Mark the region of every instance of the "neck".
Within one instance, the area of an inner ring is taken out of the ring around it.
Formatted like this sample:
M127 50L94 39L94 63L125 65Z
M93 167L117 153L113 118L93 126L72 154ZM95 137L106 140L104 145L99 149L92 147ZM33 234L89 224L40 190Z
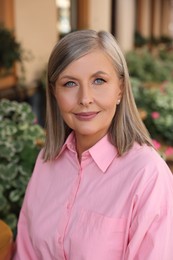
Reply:
M82 153L90 148L96 144L103 136L97 136L79 135L75 133L76 143L76 149L78 154L79 162L81 159Z
M80 136L80 138L77 134L76 137L76 148L78 155L79 160L80 160L83 152L87 150L93 146L93 144L90 139L90 138L84 136Z

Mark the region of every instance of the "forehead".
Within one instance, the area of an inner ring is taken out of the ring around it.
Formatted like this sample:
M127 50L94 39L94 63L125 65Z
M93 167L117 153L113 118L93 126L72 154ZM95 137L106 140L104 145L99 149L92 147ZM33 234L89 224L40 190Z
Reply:
M95 70L102 71L103 69L103 67L106 71L110 71L110 70L115 72L115 70L114 65L112 60L108 54L104 53L106 52L100 49L95 49L83 55L77 59L71 62L60 74L63 74L67 72L68 71L77 71L79 72L84 69L89 71L90 70Z

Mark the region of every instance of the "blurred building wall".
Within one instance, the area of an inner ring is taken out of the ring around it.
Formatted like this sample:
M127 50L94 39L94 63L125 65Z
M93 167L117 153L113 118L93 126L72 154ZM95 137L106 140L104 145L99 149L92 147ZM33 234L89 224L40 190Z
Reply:
M159 38L163 36L169 37L173 37L173 32L171 27L172 27L171 23L173 23L172 19L173 7L173 1L171 0L136 0L136 29L143 37L148 38Z
M89 17L89 28L97 30L97 31L102 30L110 31L111 29L111 0L89 0L89 4L88 2L89 8L89 13L88 11Z
M23 47L26 52L31 52L31 54L26 54L30 60L25 62L26 76L26 81L29 85L33 84L33 81L38 78L40 73L44 68L51 50L53 46L57 40L57 31L56 27L57 17L55 1L53 0L38 0L34 1L22 0L15 0L14 9L14 16L15 32L17 39L21 43Z
M132 49L134 45L134 41L135 25L135 0L117 0L116 3L116 8L115 13L116 11L116 17L115 21L116 25L115 24L116 31L116 35L115 35L121 47L124 51L128 51Z

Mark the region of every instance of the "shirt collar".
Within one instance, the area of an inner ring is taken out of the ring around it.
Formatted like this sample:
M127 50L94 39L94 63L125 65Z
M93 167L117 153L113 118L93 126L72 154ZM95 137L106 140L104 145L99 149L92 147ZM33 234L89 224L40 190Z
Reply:
M110 165L113 160L117 155L117 150L115 146L110 142L108 134L107 134L92 147L89 150L89 152L93 159L101 170L102 170L103 173L105 173L107 169Z
M74 132L71 132L67 138L60 151L56 158L56 159L59 158L59 157L67 148L72 151L76 151L75 144L75 139Z
M115 146L110 142L108 134L101 139L92 147L83 153L89 153L90 155L101 170L104 174L113 160L117 155L117 150ZM74 132L72 132L67 138L60 152L57 157L57 158L66 150L64 149L68 149L74 152L76 152L75 137Z

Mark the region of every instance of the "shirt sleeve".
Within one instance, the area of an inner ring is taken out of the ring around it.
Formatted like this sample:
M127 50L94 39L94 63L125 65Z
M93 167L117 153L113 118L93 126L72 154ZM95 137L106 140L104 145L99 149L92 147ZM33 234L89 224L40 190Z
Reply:
M128 244L127 249L125 255L125 260L155 260L153 259L162 260L173 260L173 193L173 180L171 172L168 169L166 165L154 173L152 178L146 184L144 189L141 189L141 193L136 196L136 203L133 210L133 216L130 228Z
M18 222L17 231L17 236L16 241L15 252L13 260L38 260L38 258L36 255L35 249L33 247L32 242L30 236L30 213L29 215L27 204L33 202L29 202L29 198L32 193L32 190L33 180L36 176L35 177L38 167L39 169L39 164L41 156L41 151L39 155L40 156L38 156L32 176L28 184L25 195Z
M17 236L15 254L13 260L24 260L22 259L29 260L36 260L38 259L33 248L29 234L27 217L26 216L24 210L24 204L21 210L18 225L18 232Z

